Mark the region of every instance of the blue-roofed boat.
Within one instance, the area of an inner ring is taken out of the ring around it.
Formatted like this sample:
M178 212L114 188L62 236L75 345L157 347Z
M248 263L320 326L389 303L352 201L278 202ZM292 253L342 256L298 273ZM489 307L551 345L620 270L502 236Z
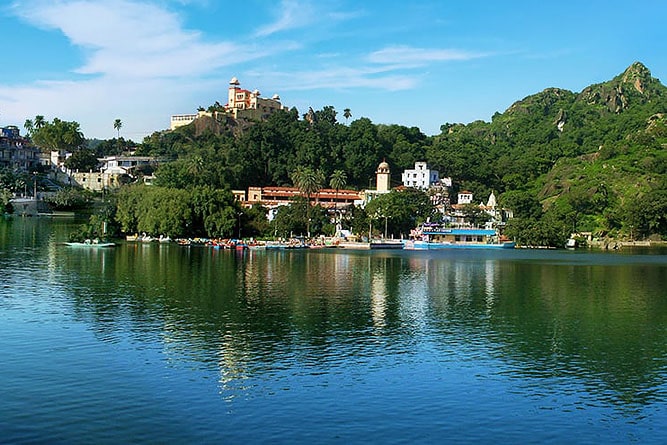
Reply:
M513 249L517 246L515 242L504 238L494 229L478 228L448 228L437 225L424 225L415 231L413 239L409 240L405 242L404 249L411 250L462 249Z

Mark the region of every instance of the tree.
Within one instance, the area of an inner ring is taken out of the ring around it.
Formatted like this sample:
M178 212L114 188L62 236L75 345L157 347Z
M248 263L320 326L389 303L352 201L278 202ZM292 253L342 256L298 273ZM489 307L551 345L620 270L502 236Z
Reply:
M313 206L301 195L292 199L289 206L281 206L272 222L273 229L275 234L282 237L303 234L305 229L307 234L312 230L312 234L316 234L333 231L327 229L328 225L328 220L326 210L319 205Z
M65 160L64 165L69 169L74 171L78 171L85 172L95 170L98 164L98 160L95 154L92 150L86 149L86 148L77 150L69 157Z
M369 202L366 206L365 210L368 217L372 220L378 220L384 222L387 234L397 235L407 234L418 225L434 215L434 207L431 202L429 196L424 192L420 190L412 188L408 188L401 190L393 190L386 194L381 195Z
M345 171L338 169L333 172L330 178L329 184L331 188L335 189L335 208L337 211L337 204L338 194L339 190L344 188L347 184L347 176Z
M324 182L324 176L321 170L315 170L309 167L297 167L297 169L291 173L293 183L306 197L308 204L308 212L307 216L308 220L307 225L307 236L310 236L310 198L312 194L316 193L321 189Z
M34 120L34 127L37 131L38 130L44 127L47 123L43 115L37 115Z
M116 131L117 130L118 139L120 139L120 130L122 127L122 123L121 119L115 119L113 125L113 127Z
M24 124L24 127L28 134L30 136L34 130L34 124L32 120L27 118Z
M352 116L351 111L349 108L345 108L343 112L343 115L346 120L346 121Z
M44 200L53 208L57 210L73 210L86 208L92 201L91 192L73 187L66 187L61 189L53 195L47 196Z
M492 217L486 212L478 205L473 203L464 204L462 208L462 212L464 216L464 219L474 227L478 227L483 226L486 222L490 221Z
M35 143L42 148L51 151L72 151L77 148L84 144L84 136L80 129L79 123L74 121L69 122L54 118L52 122L45 122L42 116L36 116L34 123L34 130L32 138Z
M121 119L115 119L113 124L113 128L117 131L117 139L118 151L120 151L120 147L121 143L120 138L120 130L122 127L122 123Z
M0 214L8 213L12 213L13 209L11 202L12 194L9 189L4 188L0 188Z

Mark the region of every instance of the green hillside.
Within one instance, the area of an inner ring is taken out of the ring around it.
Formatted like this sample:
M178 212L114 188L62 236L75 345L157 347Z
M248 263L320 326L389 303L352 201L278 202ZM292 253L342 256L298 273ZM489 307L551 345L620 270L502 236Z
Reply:
M660 201L665 187L664 175L667 171L667 88L654 78L646 67L637 62L608 82L589 86L579 93L555 88L550 88L516 102L503 113L496 113L491 122L476 122L466 125L445 124L428 152L429 161L449 175L467 181L466 187L476 190L490 188L500 193L506 204L520 209L517 216L525 220L513 224L514 235L527 241L553 243L556 231L561 239L566 231L589 231L601 236L620 236L645 237L652 234L667 235L666 225L667 204ZM546 213L529 212L537 199ZM544 239L527 239L541 232Z
M275 113L263 122L212 121L209 117L173 131L155 133L144 140L139 153L174 160L159 168L157 184L168 187L209 186L216 188L244 188L255 186L291 184L290 173L301 167L320 170L326 179L339 169L347 174L347 186L362 189L372 185L377 164L384 159L392 166L392 184L399 185L402 170L413 166L415 161L425 160L443 176L452 176L455 185L452 194L464 187L482 198L494 191L502 204L514 210L516 217L507 228L507 233L526 244L559 245L574 231L592 232L597 236L626 238L667 237L667 144L667 89L638 61L610 81L589 86L579 93L557 88L550 88L516 102L503 113L495 113L490 122L478 121L467 124L443 124L439 135L428 137L417 128L397 125L377 125L363 117L351 121L349 125L338 122L336 109L329 107L300 116L296 109Z

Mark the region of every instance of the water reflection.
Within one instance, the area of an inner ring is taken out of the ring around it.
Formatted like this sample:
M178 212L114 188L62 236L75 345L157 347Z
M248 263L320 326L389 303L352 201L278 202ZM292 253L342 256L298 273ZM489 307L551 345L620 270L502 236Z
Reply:
M569 255L563 252L457 253L301 251L269 252L256 251L234 252L170 245L125 244L110 250L75 251L56 244L65 233L42 230L38 225L0 225L2 272L12 278L16 268L43 270L50 284L64 290L69 299L67 310L77 319L89 323L101 342L121 344L128 341L159 348L172 367L195 367L217 373L221 397L230 400L246 393L262 379L282 380L295 373L337 373L351 366L380 366L390 359L393 364L423 360L475 362L489 375L517 380L519 391L529 391L545 400L551 394L568 394L569 388L585 391L599 402L631 409L664 400L667 343L667 300L664 296L667 267L661 258L597 255Z

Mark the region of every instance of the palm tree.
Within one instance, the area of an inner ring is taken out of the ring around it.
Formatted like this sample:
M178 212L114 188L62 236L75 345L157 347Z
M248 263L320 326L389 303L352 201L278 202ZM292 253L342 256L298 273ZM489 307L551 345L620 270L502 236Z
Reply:
M46 122L43 115L37 115L34 120L34 129L38 130L45 126L46 124Z
M118 139L120 138L119 134L120 130L122 127L122 123L121 119L115 119L113 125L113 127L116 131L117 129Z
M294 184L302 193L306 195L307 201L307 236L310 237L310 196L320 190L325 180L324 175L321 170L314 170L309 167L299 167L290 175Z
M24 124L24 127L26 130L29 136L31 135L34 130L34 125L32 120L27 118Z
M345 108L343 112L343 115L347 122L348 119L352 116L351 111L349 108Z
M115 119L113 124L113 128L118 131L117 132L117 149L119 153L117 154L121 154L120 145L121 145L120 140L120 130L122 127L122 123L121 119Z
M347 184L347 176L344 170L336 170L331 174L329 185L335 189L335 203L334 208L338 214L337 207L337 203L338 193L340 189L344 188Z

